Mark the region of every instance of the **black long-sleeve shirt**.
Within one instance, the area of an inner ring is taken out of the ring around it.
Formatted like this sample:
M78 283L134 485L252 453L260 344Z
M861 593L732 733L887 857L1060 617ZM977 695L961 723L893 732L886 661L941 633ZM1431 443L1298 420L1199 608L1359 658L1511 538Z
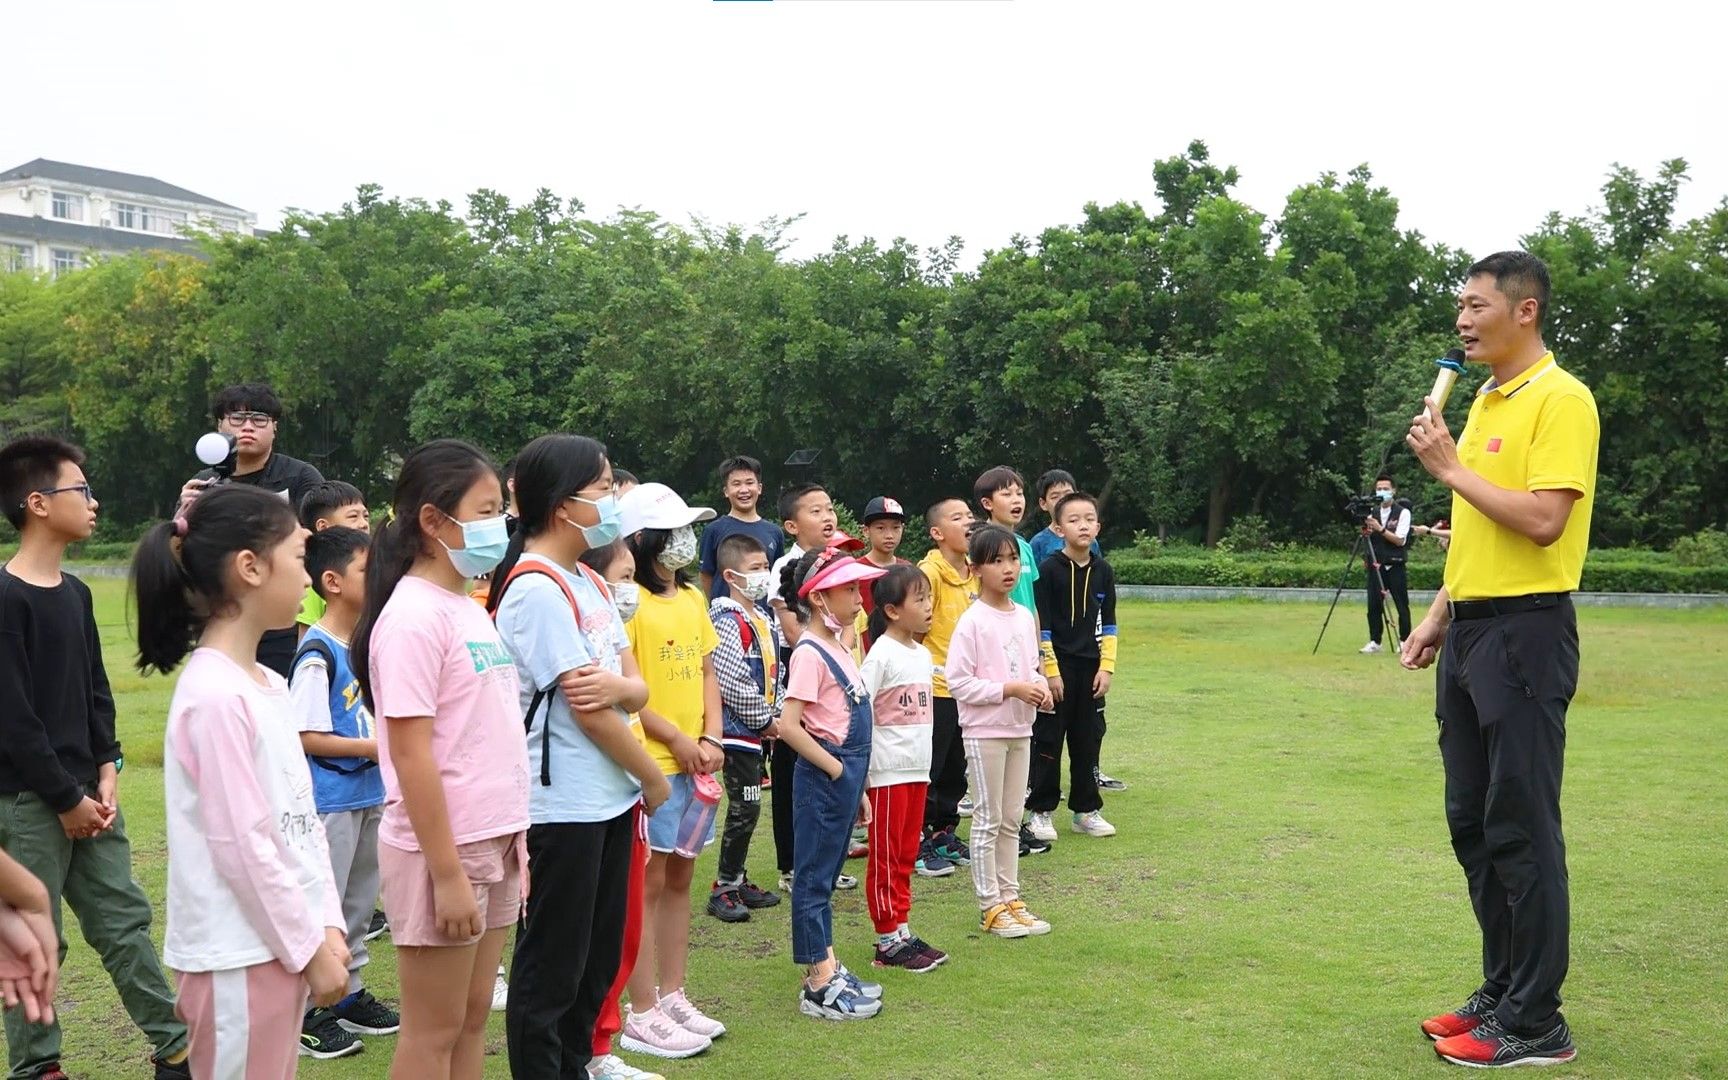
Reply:
M96 782L100 765L118 760L121 750L115 731L115 705L103 662L90 591L80 579L64 573L59 585L47 588L31 585L0 567L0 793L32 792L58 814L74 808L83 796L83 785Z
M1101 670L1114 673L1117 647L1116 586L1113 570L1102 556L1092 556L1086 565L1077 564L1061 549L1042 562L1034 588L1042 640L1053 648L1054 657L1046 655L1046 675L1054 658L1097 659Z

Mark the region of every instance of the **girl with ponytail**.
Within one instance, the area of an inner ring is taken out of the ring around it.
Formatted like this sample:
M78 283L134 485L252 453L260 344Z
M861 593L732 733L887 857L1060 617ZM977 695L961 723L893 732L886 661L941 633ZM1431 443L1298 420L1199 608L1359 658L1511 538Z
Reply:
M365 608L354 635L351 660L366 702L378 721L379 762L387 794L378 842L382 899L398 954L403 1018L390 1076L415 1080L480 1077L494 980L508 928L518 920L526 872L524 837L529 821L528 768L521 731L516 668L488 616L465 592L469 579L495 570L509 545L498 471L480 450L458 440L435 440L412 451L403 463L392 500L392 514L373 538L367 571Z
M255 488L225 485L200 496L180 519L155 526L139 543L130 575L137 617L140 669L169 673L190 655L172 696L164 742L164 773L169 861L165 960L179 975L179 1013L188 1024L191 1075L218 1078L293 1077L307 991L318 1006L332 1006L348 990L346 932L307 764L283 677L256 663L257 645L267 630L291 623L308 583L303 561L306 535L285 500Z

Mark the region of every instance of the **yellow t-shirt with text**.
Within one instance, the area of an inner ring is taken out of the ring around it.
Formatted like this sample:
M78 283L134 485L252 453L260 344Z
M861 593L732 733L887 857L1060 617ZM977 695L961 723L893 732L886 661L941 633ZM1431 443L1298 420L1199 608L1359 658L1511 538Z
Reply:
M719 644L704 598L695 586L684 586L671 596L656 595L642 589L639 609L624 628L649 692L647 707L674 725L680 732L695 740L705 730L703 661ZM668 747L644 732L644 745L653 759L668 777L681 771Z

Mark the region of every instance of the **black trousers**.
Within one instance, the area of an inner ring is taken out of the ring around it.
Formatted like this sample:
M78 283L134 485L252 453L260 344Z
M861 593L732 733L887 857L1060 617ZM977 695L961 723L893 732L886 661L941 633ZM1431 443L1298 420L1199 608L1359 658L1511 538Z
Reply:
M952 697L932 696L932 761L925 816L926 833L956 829L959 821L958 804L967 792L965 753L959 727L957 703Z
M718 861L717 879L721 885L740 884L745 880L747 859L750 843L759 820L763 761L761 753L727 747L724 753L725 760L723 778L728 800Z
M532 825L527 834L531 887L514 954L505 1022L511 1075L517 1078L583 1078L591 1058L594 1026L620 967L627 915L635 817L634 810L606 822Z
M1101 713L1091 687L1100 663L1096 659L1057 657L1064 694L1052 713L1037 713L1033 725L1027 809L1044 814L1055 810L1060 800L1062 749L1066 739L1069 759L1069 809L1077 813L1096 811L1103 807L1095 777L1102 734Z
M798 755L784 740L776 739L773 746L771 761L773 782L771 811L777 867L781 874L791 873L794 866L793 808L794 794L794 768Z
M1402 641L1410 636L1411 618L1408 598L1407 573L1405 562L1381 564L1378 580L1373 565L1369 564L1366 570L1366 588L1368 600L1367 616L1370 641L1377 643L1382 642L1384 619L1384 600L1380 586L1382 580L1398 612L1398 640Z
M1567 708L1578 684L1579 652L1575 615L1569 597L1555 607L1451 624L1439 664L1436 709L1445 779L1445 804L1452 845L1466 876L1470 898L1482 935L1483 989L1501 997L1495 1014L1509 1032L1529 1038L1547 1032L1557 1022L1561 987L1569 966L1569 887L1560 806Z

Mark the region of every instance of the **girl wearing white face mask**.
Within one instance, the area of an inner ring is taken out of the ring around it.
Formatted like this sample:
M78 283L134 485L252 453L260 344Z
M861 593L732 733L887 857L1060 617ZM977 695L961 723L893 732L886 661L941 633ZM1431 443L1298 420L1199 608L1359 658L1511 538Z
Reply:
M693 525L715 518L714 510L690 507L664 484L647 483L630 491L620 505L625 531L638 524L642 527L629 541L640 595L638 609L625 629L650 695L640 714L648 752L671 782L671 796L648 820L649 857L643 888L644 927L636 965L629 981L630 1011L625 1015L621 1041L625 1049L668 1057L681 1057L698 1052L726 1031L723 1024L701 1013L684 993L694 859L677 855L679 823L696 794L695 776L715 773L723 765L721 698L712 655L718 641L703 597L685 572L698 553Z
M746 871L748 851L760 813L760 796L763 773L763 739L775 735L781 690L778 666L780 627L764 606L770 590L770 554L755 536L739 532L726 537L717 546L713 559L728 594L710 601L709 613L720 644L714 654L723 707L724 780L727 802L717 876L707 906L708 913L725 922L748 921L750 910L778 905L781 897L748 881Z
M464 592L469 578L494 570L508 547L497 468L476 448L455 440L436 440L412 451L402 465L392 502L393 516L374 537L367 568L365 608L353 636L351 663L378 726L379 763L387 794L378 840L382 898L399 960L403 1019L392 1065L393 1077L477 1078L482 1075L485 1024L496 970L508 930L518 921L526 864L523 840L529 823L529 779L515 667L490 619Z

